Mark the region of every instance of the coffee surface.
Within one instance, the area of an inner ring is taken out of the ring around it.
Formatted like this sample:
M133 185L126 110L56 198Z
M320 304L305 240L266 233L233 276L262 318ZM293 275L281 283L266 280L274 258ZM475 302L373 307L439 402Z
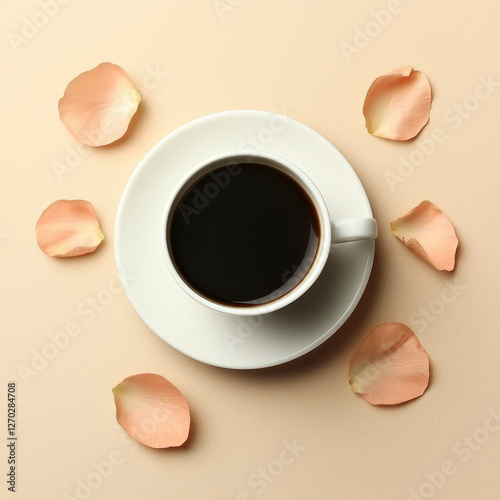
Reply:
M309 196L294 179L273 167L256 163L240 163L217 169L198 180L187 192L177 205L171 223L169 248L175 265L180 275L194 290L210 299L223 304L259 304L269 302L286 293L286 283L302 271L306 272L316 253L319 239L319 224L318 215ZM307 257L307 270L303 267Z

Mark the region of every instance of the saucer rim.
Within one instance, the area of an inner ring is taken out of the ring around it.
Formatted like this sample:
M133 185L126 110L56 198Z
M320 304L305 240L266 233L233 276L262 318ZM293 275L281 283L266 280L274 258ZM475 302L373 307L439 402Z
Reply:
M353 312L360 300L366 288L373 267L375 247L375 240L367 252L367 261L361 278L357 284L357 291L350 302L349 307L342 312L329 330L318 335L315 341L291 353L265 361L254 360L250 362L240 363L222 362L210 359L210 355L204 356L193 352L169 340L165 332L159 332L150 325L150 321L142 314L135 298L131 292L126 274L122 272L121 265L122 260L121 251L122 232L126 230L127 221L123 219L124 211L129 199L137 188L137 184L143 172L162 149L169 146L170 141L182 140L185 134L189 135L212 124L216 125L219 120L226 121L242 120L247 121L253 119L257 122L267 118L279 117L286 120L295 128L313 136L316 141L323 141L331 151L333 162L333 154L337 155L337 159L344 163L343 168L348 167L352 172L351 182L357 182L358 195L364 195L364 216L374 217L365 191L355 171L334 145L320 134L302 123L288 117L266 111L248 110L233 110L209 114L186 123L168 134L155 144L146 154L132 173L125 187L118 207L115 226L115 236L114 243L116 260L120 277L124 290L134 309L148 327L160 338L175 349L191 358L206 364L224 368L244 370L265 368L279 365L298 358L308 353L323 343L335 333L345 322ZM223 314L216 311L210 311L214 315ZM281 155L271 148L270 153ZM226 150L234 150L233 146ZM357 199L358 205L362 201ZM287 308L294 305L290 304Z

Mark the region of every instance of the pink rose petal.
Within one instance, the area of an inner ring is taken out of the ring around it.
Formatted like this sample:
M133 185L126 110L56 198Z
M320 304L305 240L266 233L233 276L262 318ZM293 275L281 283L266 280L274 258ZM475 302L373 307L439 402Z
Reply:
M391 229L394 234L421 258L439 270L453 271L455 265L455 259L458 240L454 228L449 220L438 207L429 201L425 200L416 207L401 217L391 222Z
M430 375L429 370L429 359L417 338L410 328L400 323L384 323L372 329L365 338L358 349L351 358L349 365L349 383L353 392L361 396L372 405L395 405L413 399L422 395L427 387Z
M57 257L74 257L93 252L104 238L99 226L98 220L92 204L83 200L58 200L45 209L37 222L35 230L38 245L46 255Z
M370 134L383 138L404 141L415 137L428 122L431 103L431 88L427 77L419 71L413 70L413 66L405 66L395 70L388 74L379 77L373 82L368 91L364 102L363 111L366 121L366 127Z
M187 440L190 426L190 412L186 401L178 389L163 377L156 374L145 373L128 377L113 389L117 421L132 438L143 444L153 448L163 448L180 446Z
M100 146L107 145L121 138L127 130L131 119L138 107L141 98L127 73L119 66L106 62L92 69L81 74L69 83L63 96L59 102L59 111L62 122L77 141L90 146Z

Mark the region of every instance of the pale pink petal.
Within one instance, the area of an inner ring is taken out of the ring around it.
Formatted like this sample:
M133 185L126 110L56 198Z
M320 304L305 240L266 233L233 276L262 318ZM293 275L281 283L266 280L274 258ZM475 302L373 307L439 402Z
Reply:
M101 146L109 144L121 138L127 130L131 119L137 109L141 99L128 74L119 66L106 62L92 69L81 74L69 83L63 96L59 102L59 111L62 122L77 141L90 146Z
M349 367L349 383L353 392L358 394L371 404L376 405L395 405L419 397L424 393L429 381L429 359L417 338L410 328L400 323L384 323L377 326L370 331L350 360Z
M410 65L395 70L388 74L379 77L373 82L368 91L364 102L363 111L366 121L365 125L369 133L382 138L404 141L415 137L428 122L431 103L431 88L427 77L419 71L414 70Z
M83 200L58 200L45 209L37 222L35 230L38 245L46 255L57 257L74 257L93 252L104 238L99 226L98 220L92 204Z
M153 448L163 448L180 446L187 440L190 426L190 412L186 401L178 389L163 377L155 374L146 373L129 377L124 380L113 389L117 421L132 438L143 444Z
M429 201L425 200L416 207L401 217L391 222L391 229L394 234L421 258L439 270L452 271L455 266L455 257L458 244L458 240L454 229L448 218L443 214L439 208Z

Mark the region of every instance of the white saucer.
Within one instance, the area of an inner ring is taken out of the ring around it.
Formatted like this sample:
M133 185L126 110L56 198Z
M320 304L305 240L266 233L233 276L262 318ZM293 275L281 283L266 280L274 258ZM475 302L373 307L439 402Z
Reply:
M357 305L364 291L372 269L375 245L373 240L336 244L320 278L305 295L292 304L267 316L247 317L234 317L213 311L195 301L181 290L168 271L162 255L160 240L164 231L161 222L165 206L176 185L192 167L215 155L230 151L259 149L279 155L296 164L316 183L323 195L333 218L373 217L366 193L351 166L333 145L312 129L292 119L261 111L227 111L199 118L179 128L160 141L145 157L133 173L124 191L118 210L115 229L115 252L118 269L126 293L136 311L153 332L173 347L191 357L207 364L234 369L253 369L277 365L299 357L321 344L340 328Z

